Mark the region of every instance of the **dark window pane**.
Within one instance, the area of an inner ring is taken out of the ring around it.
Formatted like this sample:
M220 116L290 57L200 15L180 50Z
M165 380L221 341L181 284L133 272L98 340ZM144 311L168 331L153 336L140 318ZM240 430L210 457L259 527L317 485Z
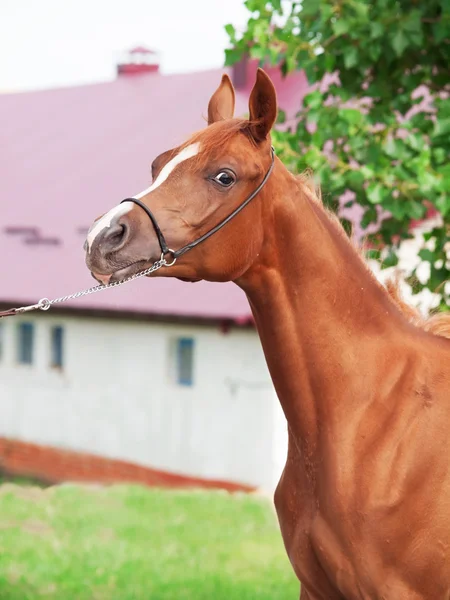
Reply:
M179 384L189 386L193 384L193 374L194 344L194 340L190 338L182 338L178 340L177 357L177 380Z
M64 330L62 326L54 326L51 330L51 366L56 367L63 368L63 361L64 357L63 353L64 341Z
M18 336L17 355L17 359L20 364L33 364L34 331L34 325L31 323L20 323L18 326Z

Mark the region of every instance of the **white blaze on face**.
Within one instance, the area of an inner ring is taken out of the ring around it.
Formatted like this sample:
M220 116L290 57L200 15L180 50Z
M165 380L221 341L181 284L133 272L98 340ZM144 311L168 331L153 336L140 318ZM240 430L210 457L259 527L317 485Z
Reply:
M165 165L151 186L133 197L139 199L158 188L161 184L165 182L174 169L181 163L188 159L193 157L198 154L200 146L199 142L190 145L185 148Z
M150 187L135 195L134 198L139 199L153 191L166 181L171 173L178 165L186 160L195 156L199 152L200 146L199 142L188 146L168 162L161 171L157 178ZM88 233L87 238L88 249L90 253L93 243L98 234L105 229L110 227L113 219L129 212L134 206L133 202L123 202L112 209L107 213L93 225Z

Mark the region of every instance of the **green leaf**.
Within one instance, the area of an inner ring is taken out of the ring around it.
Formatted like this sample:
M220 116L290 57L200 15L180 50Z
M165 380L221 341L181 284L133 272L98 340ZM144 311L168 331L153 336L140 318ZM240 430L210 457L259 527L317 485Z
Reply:
M355 66L358 60L358 50L355 46L351 46L351 47L347 49L344 55L344 63L346 68L349 69Z
M375 260L379 261L381 253L380 250L374 249L369 249L365 252L367 260Z
M393 137L389 136L386 140L383 146L383 149L388 156L390 156L395 157L396 153L395 141Z
M263 0L245 0L244 4L249 11L251 12L255 12L261 10L265 7L266 2Z
M450 196L446 194L442 194L444 195L439 196L435 202L435 205L438 209L444 218L450 211Z
M360 110L347 108L345 108L340 111L341 118L342 117L347 123L357 125L355 124L360 124L363 120L363 116Z
M370 28L370 36L373 40L374 39L381 37L385 31L385 27L382 22L375 21L371 23Z
M229 37L233 44L236 38L236 32L234 27L232 24L229 24L225 25L225 30Z
M405 203L405 212L413 219L419 220L425 215L426 210L422 202L418 202L413 200L410 200Z
M354 190L357 189L361 189L364 183L364 176L361 170L352 170L347 176L348 185Z
M442 165L436 169L436 173L437 172L439 176L450 181L450 163L446 161L445 160L445 164Z
M443 118L450 117L450 98L446 98L444 99L440 98L436 98L435 100L435 104L438 110L438 119Z
M333 6L330 4L324 4L322 1L321 4L320 9L321 13L321 17L322 19L327 21L331 19L333 15Z
M332 84L329 89L329 93L333 96L337 96L344 102L351 99L351 95L348 90L341 86L336 85Z
M398 257L394 248L390 247L387 253L383 258L382 267L387 268L395 266L398 264Z
M422 25L422 11L415 9L410 11L403 23L403 26L406 31L413 33L421 33Z
M446 24L445 19L441 19L440 21L434 24L432 28L433 32L433 36L435 40L438 44L444 41L449 35L448 30L448 19Z
M334 55L330 52L326 52L325 57L325 71L330 72L334 70L336 60Z
M371 183L367 189L367 196L369 201L373 204L378 204L382 202L385 194L385 191L382 185L378 183Z
M286 56L286 60L285 61L287 73L289 73L295 70L297 66L297 63L295 59L295 55L294 54L290 54Z
M304 105L309 107L313 109L315 109L321 106L323 102L323 97L322 93L318 90L306 95L304 98Z
M439 269L434 268L432 264L431 271L429 281L427 282L427 286L431 291L436 292L447 279L449 275L447 269L443 268Z
M447 118L443 119L438 119L435 123L435 124L432 136L435 138L442 136L446 136L450 134L450 118Z
M446 151L442 148L438 147L433 149L432 154L434 160L438 165L444 163L447 159L447 155Z
M369 10L369 6L366 4L362 2L356 2L352 3L352 9L361 20L364 21L367 19Z
M375 207L371 206L366 209L361 221L361 225L363 229L365 229L372 223L376 222L378 217L378 215Z
M419 256L423 261L434 262L434 255L432 251L428 249L421 249L418 254Z
M425 141L423 136L419 134L410 134L407 138L407 142L411 148L415 150L420 151L424 148Z
M332 26L333 31L336 36L340 36L345 34L349 31L350 27L350 23L342 18L334 22Z
M370 180L374 175L374 170L367 165L363 165L360 170L366 180Z
M382 52L382 46L379 44L372 43L369 47L369 53L370 57L373 61L377 61L380 56Z
M278 124L282 124L285 123L286 119L286 112L281 109L278 110L277 118L277 122Z
M234 64L240 60L243 54L241 50L233 48L229 49L225 49L225 65L230 66Z
M251 57L259 60L262 61L265 59L266 55L266 51L264 47L254 46L250 48L250 55Z
M317 148L322 149L325 142L327 141L321 128L317 128L315 132L312 135L312 142Z
M397 56L401 56L408 45L408 40L404 32L400 28L391 36L391 43L392 47L397 55Z
M322 4L322 0L307 0L302 3L301 8L301 13L300 13L302 17L308 17L315 16L319 11Z
M255 39L261 43L265 41L268 31L268 23L265 21L258 21L255 25L253 29L253 34Z

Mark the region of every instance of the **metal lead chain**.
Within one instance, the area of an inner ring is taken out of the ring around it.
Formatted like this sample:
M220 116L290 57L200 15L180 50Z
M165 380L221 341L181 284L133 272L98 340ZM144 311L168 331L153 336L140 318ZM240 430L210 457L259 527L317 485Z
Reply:
M168 263L162 253L161 258L148 268L122 280L106 284L101 284L75 293L50 300L47 298L43 298L37 303L32 305L11 309L3 314L0 311L0 317L24 313L39 309L44 311L49 310L52 305L56 304L63 303L69 300L78 298L112 288L117 287L134 280L148 275L156 271L165 266L168 267L175 265L176 258Z

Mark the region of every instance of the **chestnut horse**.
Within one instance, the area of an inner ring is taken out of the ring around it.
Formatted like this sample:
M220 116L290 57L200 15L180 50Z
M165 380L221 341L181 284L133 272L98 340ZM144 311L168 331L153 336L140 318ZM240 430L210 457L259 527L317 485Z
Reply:
M185 143L158 156L152 165L153 185L113 209L92 225L87 242L86 265L99 281L116 281L146 268L164 253L168 264L155 274L188 280L234 281L248 297L274 384L288 423L289 441L287 461L274 498L285 547L301 586L300 600L449 600L450 592L450 341L438 333L448 334L449 322L443 318L422 327L412 320L413 315L375 279L335 218L328 214L306 178L293 176L273 154L269 135L277 114L275 89L267 75L259 69L249 103L249 119L234 119L234 89L226 75L208 105L208 126ZM216 227L233 214L222 228Z

